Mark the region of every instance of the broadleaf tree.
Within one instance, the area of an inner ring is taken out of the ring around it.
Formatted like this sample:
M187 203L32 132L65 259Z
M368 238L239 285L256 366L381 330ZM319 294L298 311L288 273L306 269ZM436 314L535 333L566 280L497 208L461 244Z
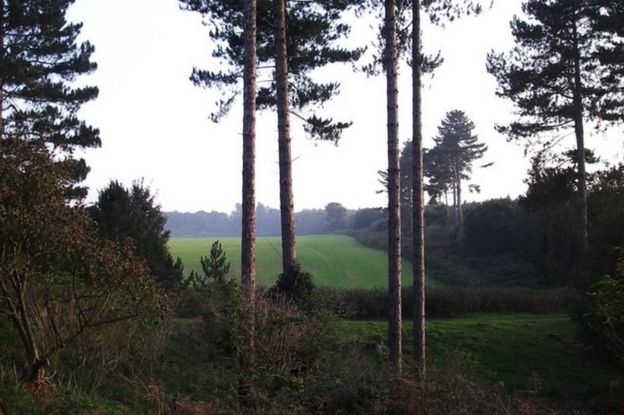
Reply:
M107 240L98 234L96 225L79 202L67 203L65 194L73 179L65 166L55 162L53 153L40 142L27 143L20 139L10 138L0 141L0 272L0 315L9 319L22 344L24 352L24 369L20 380L36 386L46 381L46 370L58 353L91 331L104 330L112 325L133 325L142 319L151 326L169 314L169 307L166 297L150 277L144 261L135 256L127 243ZM131 332L132 326L127 326L125 332Z

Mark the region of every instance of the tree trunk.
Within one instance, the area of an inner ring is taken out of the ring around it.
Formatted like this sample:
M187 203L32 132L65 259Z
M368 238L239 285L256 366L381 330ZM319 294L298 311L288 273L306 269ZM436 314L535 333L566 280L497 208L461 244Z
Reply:
M461 192L461 174L459 166L456 166L455 171L456 176L457 196L457 240L460 241L464 239L464 227L463 214Z
M288 61L286 35L286 5L285 0L275 0L275 14L276 79L277 97L279 160L280 192L281 229L282 241L282 268L284 276L288 276L296 261L295 240L295 224L292 182L292 161L291 157L289 112Z
M47 358L42 359L36 344L33 332L32 333L31 322L26 313L26 306L23 300L23 295L18 295L17 306L15 307L11 304L8 305L12 313L10 317L16 330L17 330L23 345L26 359L20 378L21 382L36 386L42 382L45 376L45 370L49 363Z
M242 178L242 230L241 253L241 282L244 296L246 300L248 309L248 324L247 333L249 346L253 348L255 329L255 249L256 227L255 200L255 130L256 120L255 116L256 108L256 17L257 11L256 0L249 0L246 7L244 77L243 145Z
M426 368L425 362L426 352L425 347L426 343L425 334L425 267L424 244L424 194L423 171L422 114L422 101L421 92L422 88L421 71L422 60L421 49L420 0L413 0L412 59L413 103L413 158L412 191L413 201L412 205L413 247L413 342L414 358L420 379L424 379Z
M385 35L386 39L385 52L385 66L387 82L387 102L388 182L388 284L390 304L388 336L389 334L390 360L397 372L401 374L402 352L401 346L402 334L401 307L401 232L400 209L400 174L398 128L398 92L397 79L398 75L397 54L396 23L396 8L394 0L385 0Z
M452 210L453 216L453 225L456 229L457 227L458 222L457 207L457 188L456 177L455 172L453 167L451 184L452 190L452 196L453 206Z
M578 36L576 22L574 22L573 30L574 52L574 88L573 93L574 125L577 148L578 178L579 184L579 204L580 226L580 235L581 257L583 261L588 245L588 229L587 206L587 192L585 162L584 130L583 117L582 88L580 60L580 53L578 45Z
M0 62L4 62L4 40L5 36L4 21L4 0L0 0ZM3 110L4 106L3 73L0 73L0 140L4 139L4 123Z

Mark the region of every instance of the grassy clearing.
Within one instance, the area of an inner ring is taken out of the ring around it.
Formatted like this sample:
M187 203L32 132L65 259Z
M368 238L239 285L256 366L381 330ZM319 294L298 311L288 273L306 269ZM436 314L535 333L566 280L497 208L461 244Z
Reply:
M512 396L533 397L553 408L592 408L589 412L572 411L564 413L619 413L612 404L606 407L608 400L617 405L619 395L624 397L624 372L596 359L574 340L574 327L565 315L482 314L456 319L432 319L427 322L429 369L434 378L442 372L469 384L476 380L475 389L498 383ZM135 378L126 373L114 374L99 393L87 392L74 382L58 384L53 401L36 399L26 390L17 386L11 363L0 359L0 397L11 409L8 414L123 414L156 413L156 403L145 394L161 391L163 402L168 403L176 396L211 403L220 408L235 407L237 373L232 371L237 361L212 355L202 339L202 322L198 319L177 319L160 358L153 368L152 378L140 384L128 383ZM338 320L333 340L326 345L328 352L346 350L354 343L356 353L343 356L344 368L329 366L317 381L342 379L337 385L312 383L306 386L318 388L325 396L343 398L340 393L381 390L377 371L369 379L364 371L373 371L388 360L382 353L386 337L386 323L382 321L360 320ZM405 348L409 357L410 331L406 321ZM0 335L7 335L9 330L0 323ZM462 396L449 396L441 399L462 399ZM354 378L343 377L345 368ZM359 400L359 394L347 396ZM360 382L352 387L350 380Z
M427 323L429 365L435 367L457 362L492 381L501 383L508 392L524 392L552 398L581 400L592 399L597 395L604 395L624 392L624 372L594 357L575 339L575 328L566 315L539 315L517 314L502 315L481 314L457 319L430 319ZM376 342L385 342L387 326L384 321L366 321L344 320L342 324L344 339L363 339ZM404 335L406 353L411 353L411 323L406 321Z
M345 235L315 235L297 237L297 256L304 268L313 275L315 284L326 287L350 289L357 288L384 288L387 284L387 257L385 252L364 246L353 238ZM240 238L226 237L210 239L203 238L173 239L169 242L173 257L180 257L185 265L185 271L201 271L199 258L208 254L211 245L216 239L220 240L232 265L231 274L235 276L240 273ZM279 237L262 237L257 239L256 249L257 263L257 278L259 285L271 286L281 271L281 243ZM403 285L410 285L412 268L408 261L403 261Z

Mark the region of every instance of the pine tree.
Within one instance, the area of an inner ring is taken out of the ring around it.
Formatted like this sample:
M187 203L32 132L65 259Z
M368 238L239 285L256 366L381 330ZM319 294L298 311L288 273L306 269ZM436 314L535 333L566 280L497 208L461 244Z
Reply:
M595 6L588 10L592 30L601 35L601 44L597 51L597 56L604 70L601 75L601 84L611 93L602 100L598 109L600 118L614 122L624 122L624 3L618 0L594 0Z
M90 42L76 43L82 24L68 23L65 16L68 8L75 0L0 0L0 139L15 136L29 140L37 140L50 144L55 149L64 153L77 181L85 178L89 167L81 160L73 160L71 154L75 148L100 147L99 131L80 120L76 115L81 105L96 98L99 90L92 86L76 87L71 84L78 76L90 73L96 69L96 64L90 60L94 49Z
M473 161L483 157L488 145L478 142L478 136L472 134L476 125L461 111L455 110L447 113L438 128L438 134L434 139L437 150L443 158L446 168L451 174L454 204L454 215L457 228L457 239L463 239L462 183L462 179L467 179L472 171Z
M243 87L243 161L242 180L242 213L241 226L242 230L241 241L241 284L248 308L247 325L248 344L253 347L255 335L255 245L256 231L255 162L256 122L256 39L257 27L256 23L257 5L256 0L248 0L245 12L245 38L243 70L244 74Z
M425 261L424 220L424 182L422 120L422 66L423 62L421 30L421 0L412 0L412 67L412 151L411 155L412 163L411 169L412 177L411 189L412 199L412 210L410 215L412 224L413 304L413 351L415 364L420 378L424 379L426 371L425 306Z
M398 124L398 60L396 4L394 0L385 0L385 18L384 25L385 47L384 55L385 59L384 69L386 74L387 93L387 140L388 162L387 176L388 192L388 287L390 303L388 332L390 352L390 360L397 373L401 374L402 354L401 284L401 228L400 205L400 178Z
M414 269L414 347L417 364L420 368L420 373L423 377L425 372L424 295L424 224L422 122L421 78L423 73L433 72L442 62L441 56L427 56L422 53L420 23L421 8L425 10L434 23L440 23L446 20L452 20L464 14L479 13L481 9L480 2L471 0L407 0L395 2L395 49L397 58L408 51L410 44L412 46L408 61L412 68L413 93L412 112L413 116L412 123L413 142L412 151L408 158L405 152L407 145L402 155L397 174L400 188L399 195L399 211L409 207L411 211L409 215L399 215L398 223L399 233L402 220L408 228L411 223ZM378 75L380 64L386 65L388 49L387 14L378 41L383 47L383 52L374 56L374 61L363 68L370 75ZM389 200L394 200L389 186L391 179L390 165L388 171L380 173L382 183L388 188ZM386 12L389 3L378 0L369 0L363 3L367 9L377 10L383 2ZM389 206L389 233L397 237L391 225L393 213ZM393 263L397 248L390 249L389 243L389 261ZM409 177L412 181L409 186L404 186L404 179ZM411 22L408 18L411 4ZM410 166L404 165L404 161L409 162ZM408 28L399 31L399 27ZM391 326L398 324L391 321ZM408 35L411 27L411 36ZM392 113L389 107L388 114Z
M523 5L523 10L530 21L515 17L511 24L516 46L509 54L489 54L487 66L488 71L496 77L499 86L497 94L512 100L518 109L518 120L499 129L511 139L534 137L565 129L573 129L576 140L578 162L580 235L579 241L583 252L587 249L587 190L585 166L585 124L587 120L596 120L607 118L605 111L610 112L604 104L613 98L613 91L603 83L601 77L605 72L605 67L600 60L599 50L605 45L603 34L593 29L591 16L599 3L580 0L528 0Z
M219 241L215 241L211 247L209 256L204 256L200 257L200 262L204 276L200 283L203 287L208 284L208 280L211 279L218 283L224 283L226 277L229 273L231 264L228 260L225 252L222 247L222 245Z
M295 243L295 229L290 150L290 115L294 114L304 122L304 129L312 138L337 142L342 132L352 123L338 121L315 114L302 114L311 107L325 103L339 92L339 82L320 83L314 81L310 75L311 71L332 63L351 62L359 58L363 49L347 49L335 44L349 33L350 27L340 21L341 14L358 3L353 1L311 2L297 2L287 3L282 0L259 0L257 4L257 50L258 68L269 70L268 82L258 88L256 102L259 110L276 108L278 113L278 136L280 160L280 204L282 215L283 272L287 274L296 262ZM203 14L217 29L211 31L210 36L217 45L212 55L228 65L228 69L224 71L212 71L195 68L190 79L199 86L220 88L224 96L212 118L217 121L228 112L238 93L239 78L243 64L243 19L245 2L241 0L180 0L183 8Z
M129 190L117 181L113 181L99 193L98 199L94 205L90 207L91 215L97 224L100 235L105 238L116 242L131 241L136 256L144 258L152 276L166 289L176 289L182 282L182 265L180 261L174 261L168 250L169 231L165 229L166 219L150 190L141 181L135 182Z

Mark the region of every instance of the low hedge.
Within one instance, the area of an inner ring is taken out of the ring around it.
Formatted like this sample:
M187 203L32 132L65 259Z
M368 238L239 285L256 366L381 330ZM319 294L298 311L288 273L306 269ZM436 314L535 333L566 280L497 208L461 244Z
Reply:
M442 287L428 288L426 292L426 317L450 317L474 313L539 313L543 314L565 312L568 305L575 295L572 291L565 289L541 289L505 287L479 288L453 287ZM387 291L379 289L371 290L334 290L321 288L317 290L318 301L325 307L336 314L350 318L379 319L387 317L388 303L388 296ZM409 287L403 289L402 296L403 318L412 318L412 291Z

